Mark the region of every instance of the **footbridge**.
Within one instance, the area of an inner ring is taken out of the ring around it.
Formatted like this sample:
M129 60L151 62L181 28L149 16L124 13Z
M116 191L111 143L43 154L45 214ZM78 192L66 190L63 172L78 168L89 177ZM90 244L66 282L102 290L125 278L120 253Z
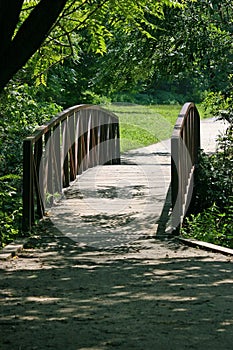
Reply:
M45 125L40 126L33 134L24 140L23 205L23 231L30 231L33 225L39 220L47 216L59 230L63 234L80 243L101 247L108 245L119 245L139 237L153 236L162 234L179 233L179 229L192 200L194 185L194 174L198 159L198 153L200 146L200 118L196 106L192 103L186 103L182 108L175 125L171 139L143 148L120 154L120 127L118 117L108 111L97 106L87 105L78 105L64 111L55 117Z

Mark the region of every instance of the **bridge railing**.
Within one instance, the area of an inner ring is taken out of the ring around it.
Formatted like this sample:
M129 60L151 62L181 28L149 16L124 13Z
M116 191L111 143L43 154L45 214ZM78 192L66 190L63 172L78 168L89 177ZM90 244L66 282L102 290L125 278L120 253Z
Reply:
M70 108L62 112L55 117L48 123L37 128L33 134L24 140L23 149L23 231L30 231L36 219L42 218L45 214L46 208L51 206L55 200L61 196L64 188L68 187L73 180L84 171L93 166L107 164L120 164L120 156L119 125L118 118L110 112L96 106L86 105L79 105Z
M172 226L173 232L179 232L180 227L191 202L194 188L194 174L198 159L198 152L200 148L200 117L196 106L192 103L186 103L182 108L175 125L171 140L171 182L172 216Z

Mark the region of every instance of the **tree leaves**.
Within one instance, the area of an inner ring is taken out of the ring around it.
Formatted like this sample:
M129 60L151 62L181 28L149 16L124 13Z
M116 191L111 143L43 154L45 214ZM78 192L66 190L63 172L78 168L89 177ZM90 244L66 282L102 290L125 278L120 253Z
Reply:
M107 41L117 33L117 29L121 29L124 33L130 33L135 30L139 31L148 38L152 39L151 29L155 29L152 19L156 17L162 18L164 5L176 7L181 5L182 1L162 0L164 1L142 0L136 2L132 0L101 0L75 0L60 0L61 3L66 3L56 22L51 28L52 29L42 45L37 52L33 61L35 66L34 77L35 75L37 84L46 84L46 74L49 68L55 64L63 62L66 57L72 57L78 58L82 49L79 45L83 33L85 33L84 37L87 42L88 50L101 55L107 53ZM34 10L40 7L44 0L38 1L29 0L24 3L20 18L19 29L16 33L16 38L20 32L26 37L30 34L27 26L25 34L22 29L32 16ZM35 21L33 32L38 24Z

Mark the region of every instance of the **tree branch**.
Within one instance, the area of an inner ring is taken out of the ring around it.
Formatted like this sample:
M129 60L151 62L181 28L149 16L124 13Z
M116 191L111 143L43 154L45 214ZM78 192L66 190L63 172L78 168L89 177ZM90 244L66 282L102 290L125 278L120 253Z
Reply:
M82 26L102 7L104 6L104 4L109 0L103 0L102 2L98 3L94 9L87 14L86 13L86 17L82 20L76 20L72 19L73 22L77 22L78 24L68 31L65 31L65 33L60 34L56 36L53 38L48 38L51 39L47 41L46 44L47 45L54 40L61 38L67 35L77 31ZM68 14L70 14L76 11L73 11ZM63 20L65 18L65 16L63 17L62 15Z

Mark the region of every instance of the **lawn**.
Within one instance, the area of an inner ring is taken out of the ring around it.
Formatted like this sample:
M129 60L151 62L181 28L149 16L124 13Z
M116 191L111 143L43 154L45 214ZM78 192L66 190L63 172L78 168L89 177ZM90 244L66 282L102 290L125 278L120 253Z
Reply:
M131 104L121 104L116 103L104 107L111 111L119 117L120 125L121 152L146 146L170 138L177 118L182 106L178 105L148 105L150 106ZM202 107L198 106L201 115L203 115Z
M110 110L119 117L120 125L121 151L123 152L130 149L133 149L145 146L170 138L176 120L182 106L174 105L152 105L148 106L140 105L112 104L106 108Z

